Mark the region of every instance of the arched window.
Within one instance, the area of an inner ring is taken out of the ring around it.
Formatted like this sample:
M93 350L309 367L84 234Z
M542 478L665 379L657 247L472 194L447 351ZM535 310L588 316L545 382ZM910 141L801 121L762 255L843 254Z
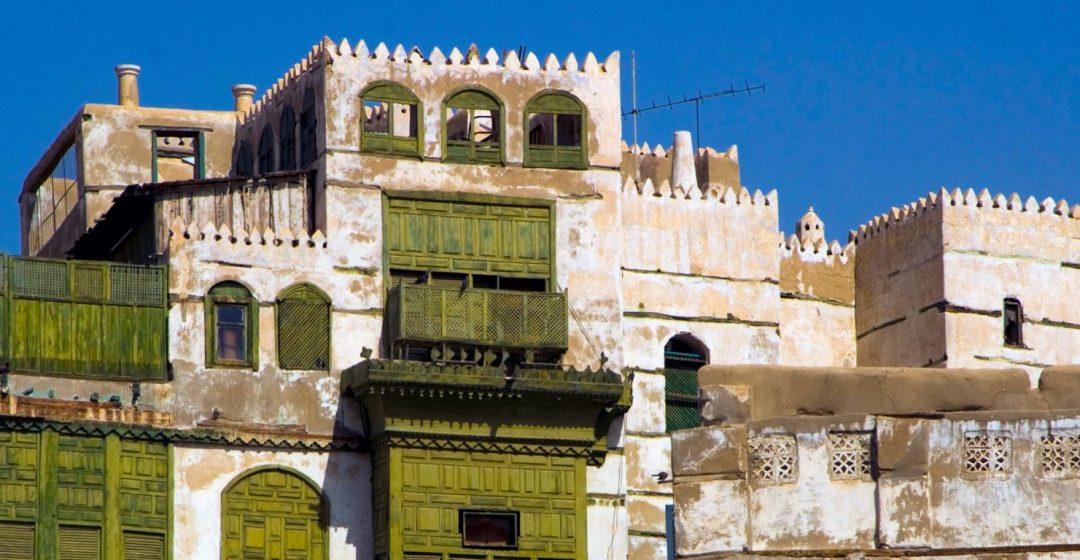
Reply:
M244 286L236 282L227 281L218 284L212 288L205 299L206 345L207 367L234 367L253 368L257 367L258 303Z
M446 161L461 162L500 163L502 159L502 124L500 103L494 97L482 91L469 89L461 91L449 97L444 103L443 115Z
M419 126L420 102L408 89L396 84L380 84L368 88L361 96L362 109L361 150L365 152L412 156L418 156L421 152Z
M328 559L326 503L319 489L305 477L283 467L264 467L241 475L228 486L222 496L221 559L226 560L285 558Z
M259 143L258 152L258 173L261 175L277 171L274 159L275 140L273 131L270 124L266 124L263 129Z
M279 128L280 134L279 169L283 171L289 170L293 170L297 168L296 154L296 121L295 114L291 106L286 105L282 112L281 123Z
M305 168L315 161L316 155L317 120L316 105L316 97L313 88L308 88L305 92L300 119L300 167Z
M691 335L681 334L672 338L665 346L664 354L666 420L666 428L668 432L696 427L699 425L697 370L708 362L707 350L703 344Z
M302 284L288 288L281 293L277 301L277 338L279 366L283 369L300 370L328 370L330 365L331 330L330 325L330 300L324 293L313 286Z
M242 141L237 152L235 170L236 177L252 177L254 174L254 164L251 146L247 141Z
M1005 298L1003 306L1003 328L1004 344L1008 346L1023 347L1023 310L1021 302L1016 298Z
M586 135L584 130L585 116L584 106L571 96L559 93L546 93L538 96L528 103L525 116L527 139L525 154L525 164L533 166L571 168L581 168L587 165Z

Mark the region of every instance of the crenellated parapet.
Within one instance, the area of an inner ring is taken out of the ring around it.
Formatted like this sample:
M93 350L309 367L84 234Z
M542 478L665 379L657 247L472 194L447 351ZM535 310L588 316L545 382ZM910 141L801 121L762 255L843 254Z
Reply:
M285 92L294 90L303 77L314 69L321 67L326 60L327 54L335 47L332 41L325 37L322 41L313 45L306 56L292 66L268 88L264 92L243 114L241 118L245 122L261 112L267 107L276 101L278 97Z
M623 179L630 178L642 184L648 179L657 185L667 179L675 184L682 182L674 179L675 168L673 164L676 152L674 145L666 147L660 144L651 147L648 143L629 145L623 141L622 146L622 161L620 167ZM741 186L737 146L732 145L725 151L718 151L711 147L700 148L692 152L693 172L696 178L696 184L701 187L736 188Z

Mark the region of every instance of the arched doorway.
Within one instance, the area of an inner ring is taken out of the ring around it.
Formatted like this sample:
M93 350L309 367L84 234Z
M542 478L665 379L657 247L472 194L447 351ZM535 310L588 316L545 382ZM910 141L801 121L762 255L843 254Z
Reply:
M301 475L283 467L261 467L241 475L226 488L222 500L222 559L227 560L327 560L327 535L324 500L316 486Z
M666 431L670 432L699 426L697 370L708 362L707 348L697 339L691 335L684 333L671 338L665 346L664 353L666 418Z

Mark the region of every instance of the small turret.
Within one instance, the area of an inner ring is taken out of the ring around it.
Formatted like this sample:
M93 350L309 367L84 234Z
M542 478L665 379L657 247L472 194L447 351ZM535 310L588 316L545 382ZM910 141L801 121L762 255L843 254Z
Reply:
M811 205L806 214L795 222L795 231L801 245L815 244L825 239L825 234L824 223L814 211Z

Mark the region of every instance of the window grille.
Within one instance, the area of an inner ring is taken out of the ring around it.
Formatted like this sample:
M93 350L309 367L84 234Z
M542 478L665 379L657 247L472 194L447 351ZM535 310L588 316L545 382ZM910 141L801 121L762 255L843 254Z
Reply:
M679 335L670 340L665 347L664 357L666 428L668 432L696 427L700 425L698 402L698 393L697 370L707 363L704 349L697 341L686 335Z
M964 471L971 473L1007 473L1011 471L1011 435L1006 432L969 432L964 435Z
M798 479L798 458L797 445L794 436L786 435L766 435L749 438L748 443L750 458L750 475L753 480L761 483L776 484L794 483Z
M1080 473L1080 434L1053 434L1041 438L1041 465L1044 474L1050 476L1059 476Z
M870 480L872 476L871 434L867 432L857 433L841 433L835 432L828 435L828 439L830 455L830 477L835 480Z
M330 303L327 297L315 288L307 285L300 285L285 290L278 299L277 307L278 358L280 367L284 369L307 370L328 370L330 365Z

